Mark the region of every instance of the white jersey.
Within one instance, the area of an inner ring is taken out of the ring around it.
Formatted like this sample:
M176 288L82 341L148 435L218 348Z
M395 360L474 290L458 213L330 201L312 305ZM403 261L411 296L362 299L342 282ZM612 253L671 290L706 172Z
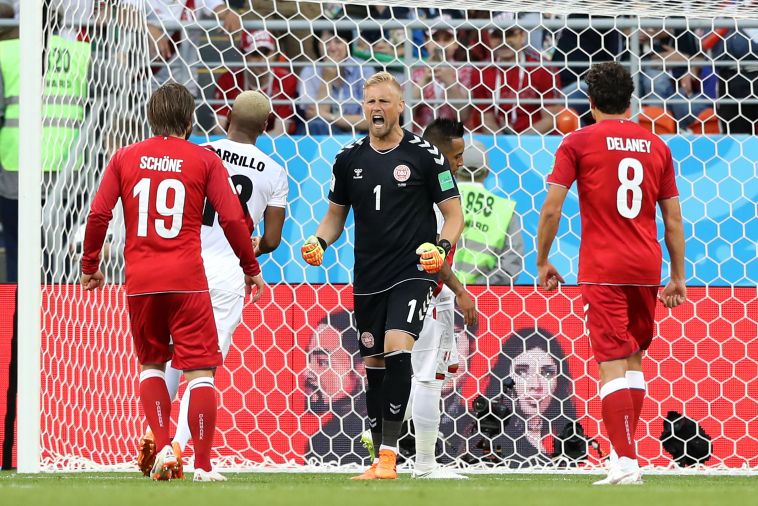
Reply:
M285 169L252 144L244 144L225 139L221 139L205 145L215 150L222 160L240 197L255 226L261 222L265 209L269 206L286 208L287 204L288 183ZM207 201L201 231L202 253L207 278L210 289L229 291L244 295L244 275L237 258L227 240L219 223L217 215Z

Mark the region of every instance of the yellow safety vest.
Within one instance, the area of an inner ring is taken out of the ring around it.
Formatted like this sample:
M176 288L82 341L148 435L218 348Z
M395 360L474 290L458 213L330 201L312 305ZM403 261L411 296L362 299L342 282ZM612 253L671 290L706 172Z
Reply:
M77 140L84 119L88 88L87 78L91 51L89 43L67 40L55 35L50 38L44 82L42 115L43 125L42 137L39 144L44 171L59 171L66 162L72 147ZM19 39L0 41L0 69L3 79L4 97L6 106L3 125L0 129L0 163L6 171L19 171L19 108L20 72L21 60Z
M485 189L483 185L471 183L458 183L459 190L461 195L465 225L460 244L455 253L454 262L456 273L463 282L469 284L486 283L486 275L497 268L499 260L499 255L504 247L508 228L513 216L515 205L514 201L500 197Z

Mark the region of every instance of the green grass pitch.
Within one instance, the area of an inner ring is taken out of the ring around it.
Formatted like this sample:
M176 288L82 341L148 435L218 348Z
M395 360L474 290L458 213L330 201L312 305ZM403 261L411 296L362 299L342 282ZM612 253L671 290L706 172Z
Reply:
M407 474L392 482L351 482L346 474L295 474L261 473L227 474L229 481L224 483L194 483L190 481L153 482L135 473L92 473L37 475L19 475L4 471L0 476L0 504L11 506L62 505L82 506L93 504L110 506L159 504L176 506L289 505L326 506L339 505L362 506L405 506L428 505L473 506L477 505L498 506L553 505L562 506L654 506L745 505L758 504L758 476L646 476L644 485L620 487L594 487L590 484L599 476L581 475L474 475L467 481L431 481L411 480Z

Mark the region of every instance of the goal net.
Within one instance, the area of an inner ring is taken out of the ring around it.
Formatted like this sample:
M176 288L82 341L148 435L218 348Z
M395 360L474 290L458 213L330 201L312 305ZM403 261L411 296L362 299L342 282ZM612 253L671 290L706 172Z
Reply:
M456 325L459 372L445 384L438 461L468 469L594 469L603 465L610 448L601 419L597 367L591 357L576 280L580 223L575 189L569 193L553 259L568 283L549 295L535 287L536 224L555 150L565 134L591 121L581 78L591 63L617 59L631 70L637 86L629 116L662 136L673 151L685 223L689 302L672 311L657 307L656 337L644 363L648 394L637 431L641 464L657 469L747 472L758 468L758 315L756 251L758 183L753 153L758 152L755 123L758 119L758 22L749 20L757 2L529 1L480 1L477 10L460 10L461 2L387 1L389 8L369 2L281 2L238 0L49 0L44 2L42 171L42 270L41 345L36 357L21 356L22 366L40 365L40 471L135 469L137 439L147 430L137 399L138 366L129 333L123 281L123 227L117 209L104 252L105 290L85 294L77 284L85 218L106 162L115 149L148 136L144 106L152 89L172 79L187 85L197 99L197 120L191 141L201 143L223 135L231 101L243 89L262 89L273 101L274 113L257 145L285 167L289 176L289 205L281 246L262 260L263 276L272 288L260 303L247 306L223 368L216 375L220 404L214 462L223 469L354 469L369 462L359 437L365 426L364 376L352 313L353 216L343 236L326 254L323 268L305 267L298 248L324 215L332 162L338 150L365 132L359 117L363 78L384 68L399 77L406 102L403 126L419 134L434 117L456 118L467 126L464 174L483 184L492 200L464 200L467 218L500 201L514 211L477 236L464 233L464 246L483 245L479 261L457 257L455 270L476 299L480 318L477 326ZM18 121L5 78L5 129ZM414 458L411 430L400 443L403 460Z

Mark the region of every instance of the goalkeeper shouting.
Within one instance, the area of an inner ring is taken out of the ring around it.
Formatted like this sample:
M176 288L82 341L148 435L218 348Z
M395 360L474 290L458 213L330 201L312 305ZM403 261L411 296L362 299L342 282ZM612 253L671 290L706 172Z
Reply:
M369 135L345 147L336 157L330 186L329 207L314 236L308 238L302 248L302 257L311 265L320 265L326 248L338 239L343 230L350 206L354 208L355 226L354 310L360 340L360 349L367 372L367 413L374 446L379 449L379 456L369 469L354 479L396 479L397 442L410 394L412 373L411 350L420 333L431 299L437 276L452 245L457 242L464 223L458 190L445 157L435 146L400 127L399 118L405 106L400 86L390 73L380 72L365 80L363 111L369 126ZM433 207L436 203L444 219L439 241Z

